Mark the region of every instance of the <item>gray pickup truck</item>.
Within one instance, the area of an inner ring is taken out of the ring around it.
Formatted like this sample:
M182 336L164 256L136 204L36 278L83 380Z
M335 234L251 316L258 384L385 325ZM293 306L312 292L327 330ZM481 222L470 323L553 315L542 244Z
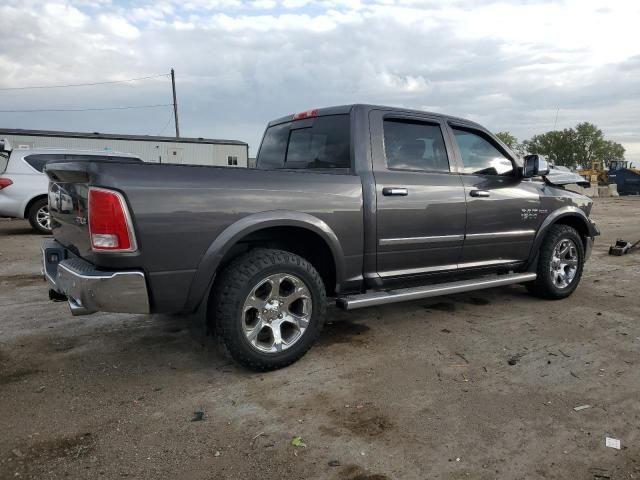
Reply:
M74 315L100 311L142 313L202 313L234 359L251 369L266 370L285 366L299 359L318 338L326 313L328 296L345 310L520 283L542 298L564 299L576 289L598 230L589 217L592 201L553 182L544 158L533 155L520 159L486 129L468 120L418 111L366 105L352 105L313 110L271 121L265 132L254 169L120 162L55 163L45 170L50 179L49 201L54 239L43 244L44 270L53 300L67 300Z

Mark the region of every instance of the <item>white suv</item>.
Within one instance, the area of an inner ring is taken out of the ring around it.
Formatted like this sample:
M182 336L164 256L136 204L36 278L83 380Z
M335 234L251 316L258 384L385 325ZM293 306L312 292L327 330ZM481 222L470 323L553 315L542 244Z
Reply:
M137 159L133 155L108 151L93 151L50 149L20 149L12 150L9 141L0 139L0 217L27 218L34 229L40 233L46 234L51 233L48 206L48 178L43 172L45 165L50 162L93 160L100 156L104 160Z

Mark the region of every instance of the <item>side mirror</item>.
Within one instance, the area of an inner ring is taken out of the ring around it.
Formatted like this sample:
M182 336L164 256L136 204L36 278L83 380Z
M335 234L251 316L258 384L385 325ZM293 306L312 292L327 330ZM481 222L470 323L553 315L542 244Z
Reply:
M535 154L530 155L526 155L524 158L524 164L522 170L522 176L525 178L530 178L536 176L543 176L549 174L549 165L546 159L541 155Z

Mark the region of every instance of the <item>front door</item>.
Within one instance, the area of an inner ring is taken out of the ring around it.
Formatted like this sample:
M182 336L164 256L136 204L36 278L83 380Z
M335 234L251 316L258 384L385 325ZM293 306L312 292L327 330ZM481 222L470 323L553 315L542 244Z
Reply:
M451 147L445 139L442 121L428 116L399 114L379 110L371 112L373 170L376 186L376 217L377 233L376 258L378 275L383 279L422 275L448 270L455 270L462 251L466 218L466 212L464 188L459 175L451 170L449 159Z
M528 180L524 180L517 175L516 166L509 154L486 132L466 126L453 124L448 128L456 146L456 156L461 179L464 184L467 206L467 221L463 251L459 268L486 266L515 263L527 259L535 235L540 203L538 188Z

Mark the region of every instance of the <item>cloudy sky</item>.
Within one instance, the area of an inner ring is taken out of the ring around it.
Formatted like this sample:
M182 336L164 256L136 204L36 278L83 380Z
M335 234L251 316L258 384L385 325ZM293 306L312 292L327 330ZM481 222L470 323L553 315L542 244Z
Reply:
M0 42L0 110L102 108L172 103L169 77L90 87L12 90L6 88L120 80L168 73L171 67L176 69L181 135L239 139L249 142L254 155L267 120L314 107L360 102L403 106L453 114L476 120L492 130L508 130L521 139L553 129L568 127L585 120L598 124L608 137L624 144L628 159L640 163L640 1L462 0L346 1L268 0L176 0L142 1L94 0L56 1L2 0L0 7L2 34ZM0 113L0 127L51 129L148 134L170 134L174 131L170 106L143 109L81 112Z

